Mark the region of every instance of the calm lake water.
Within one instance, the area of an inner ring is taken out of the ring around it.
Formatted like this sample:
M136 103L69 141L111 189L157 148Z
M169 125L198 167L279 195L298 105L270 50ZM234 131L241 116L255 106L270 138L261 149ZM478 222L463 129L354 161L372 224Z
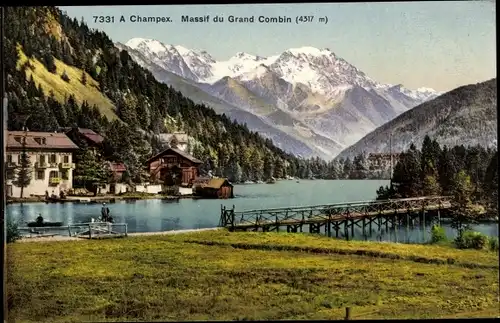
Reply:
M172 230L216 227L219 222L221 204L229 208L235 205L235 211L277 207L300 206L370 200L375 198L377 189L383 185L387 185L389 181L381 180L337 180L333 181L313 180L309 181L301 180L299 184L294 181L279 181L275 184L262 184L234 185L235 198L228 200L201 200L183 199L178 202L167 202L160 200L121 201L116 203L109 204L110 212L116 222L127 222L129 232L151 232ZM89 222L92 217L96 218L100 216L101 204L91 204L67 203L61 204L27 203L7 205L7 217L20 223L34 221L40 212L46 221L53 222L60 221L66 224ZM354 239L360 239L407 242L420 242L428 240L430 236L430 226L424 228L417 225L408 231L403 227L396 230L373 232L369 237L363 237L359 228L355 232ZM480 224L473 229L491 236L498 236L498 224ZM454 231L447 224L442 224L450 237L455 235Z

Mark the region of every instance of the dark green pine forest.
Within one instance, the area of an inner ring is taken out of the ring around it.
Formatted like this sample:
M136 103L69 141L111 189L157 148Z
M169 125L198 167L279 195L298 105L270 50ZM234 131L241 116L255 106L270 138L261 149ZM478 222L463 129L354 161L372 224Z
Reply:
M439 195L452 197L455 204L455 209L471 209L475 206L482 208L484 213L497 215L498 205L498 153L496 149L484 148L480 146L466 147L462 145L450 148L446 146L441 147L436 141L425 135L420 151L413 143L409 149L401 154L394 168L391 185L380 188L377 192L377 198L381 200L389 199ZM475 212L463 212L471 216Z

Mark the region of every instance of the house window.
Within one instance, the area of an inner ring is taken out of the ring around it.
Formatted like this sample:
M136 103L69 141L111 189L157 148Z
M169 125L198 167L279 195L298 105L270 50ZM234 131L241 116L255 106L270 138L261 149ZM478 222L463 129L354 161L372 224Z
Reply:
M175 157L168 157L167 159L167 163L170 164L175 164L177 162L177 158Z
M63 160L64 163L69 163L69 156L67 155L66 154L63 158L64 162Z
M50 163L56 163L56 156L57 155L54 154L50 155Z
M51 171L49 174L49 178L58 178L59 174L59 172L57 171Z
M17 161L20 165L21 163L21 154L17 155Z
M40 155L39 157L39 161L41 165L44 165L46 161L45 157L47 156L44 155Z
M14 171L12 170L7 170L6 175L7 180L13 180L14 178Z
M43 180L45 176L43 175L45 175L45 171L41 170L40 170L36 172L36 179L39 180Z
M68 180L68 172L69 171L65 170L63 172L62 170L61 176L62 174L62 179L64 180Z
M9 154L8 156L7 154L7 161L8 163L12 163L13 161L13 156Z

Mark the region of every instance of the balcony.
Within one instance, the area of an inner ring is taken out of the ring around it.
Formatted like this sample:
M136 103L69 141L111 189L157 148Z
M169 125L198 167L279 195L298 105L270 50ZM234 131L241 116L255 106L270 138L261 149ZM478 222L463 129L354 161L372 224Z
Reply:
M35 168L38 169L46 169L48 167L47 163L43 162L36 162L35 164Z
M60 163L60 168L64 169L68 169L75 168L75 164L73 163Z
M14 162L6 162L5 167L6 165L7 170L8 169L16 168L17 166L18 165Z
M49 184L54 185L56 185L60 183L61 182L61 178L55 177L51 177L53 178L49 178Z

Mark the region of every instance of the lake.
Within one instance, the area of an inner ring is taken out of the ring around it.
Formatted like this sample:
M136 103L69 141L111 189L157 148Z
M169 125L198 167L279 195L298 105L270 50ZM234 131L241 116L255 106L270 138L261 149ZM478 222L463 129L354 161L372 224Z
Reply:
M234 185L235 198L227 200L202 200L182 199L178 202L167 202L160 200L119 201L108 205L115 222L128 223L128 232L149 232L216 227L219 222L221 204L227 207L235 206L235 211L268 208L328 204L357 201L373 200L376 196L376 190L383 185L389 185L387 180L301 180L299 184L294 181L285 180L272 184L258 184ZM66 224L89 222L91 218L96 218L100 216L101 204L66 203L62 204L27 203L7 205L6 209L7 217L20 223L34 221L40 213L46 222L62 222ZM410 242L420 242L428 240L430 236L430 227L426 227L425 231L419 227L412 228L407 232L405 227L395 231L375 232L366 239L371 240ZM473 228L490 236L498 236L498 224L479 224ZM446 224L442 224L450 238L455 235L454 230ZM354 239L365 239L359 232L355 232Z

